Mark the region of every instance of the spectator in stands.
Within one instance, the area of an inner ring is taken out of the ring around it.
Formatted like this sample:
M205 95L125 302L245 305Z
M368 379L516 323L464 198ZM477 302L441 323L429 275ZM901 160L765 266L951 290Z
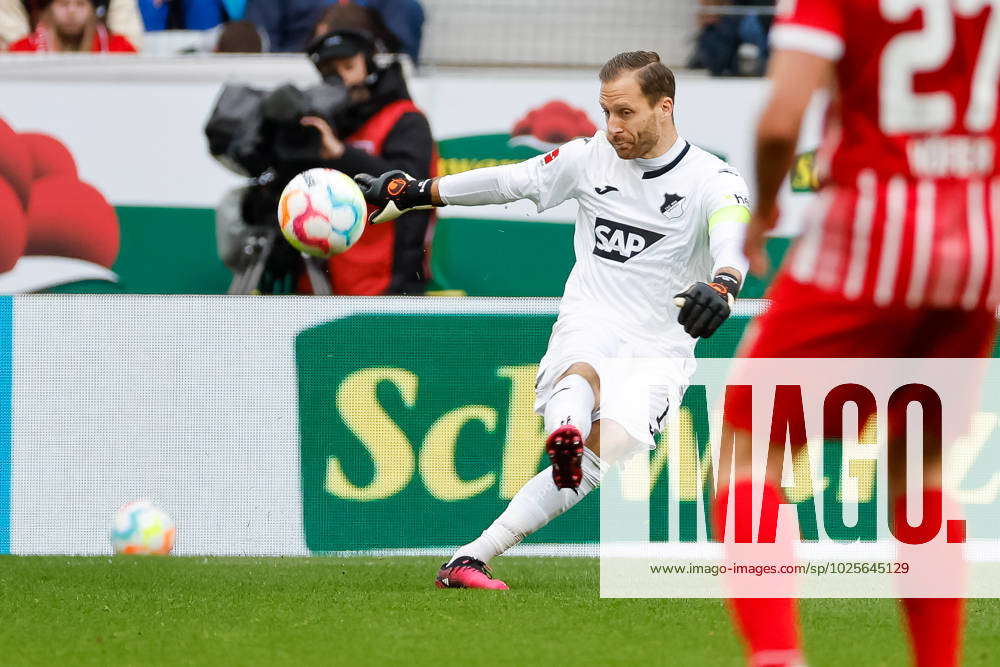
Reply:
M35 0L0 0L0 50L4 50L4 41L8 46L30 34L37 25L43 7L46 3ZM136 0L98 0L95 4L98 17L103 19L112 33L124 36L137 49L141 48L144 30Z
M147 31L160 31L170 29L209 30L229 20L240 20L245 9L246 0L139 0L139 5ZM281 0L273 0L276 4L280 4Z
M696 49L690 66L707 68L713 76L763 76L768 56L767 36L773 17L773 11L765 10L726 14L703 11L699 17L701 30L696 40ZM727 5L741 10L746 7L773 7L776 0L700 0L704 7L718 7L723 11Z
M11 51L36 52L106 52L133 53L137 50L126 37L110 32L103 22L99 19L95 0L39 0L36 7L40 11L36 28L31 34L9 46Z
M14 42L22 38L31 32L29 23L28 14L21 0L0 0L0 50L5 50Z
M221 28L214 50L217 53L262 53L267 51L266 36L252 22L244 20L226 22Z
M334 4L334 0L247 0L245 18L264 30L269 38L271 52L302 52L309 41L318 18L327 6Z
M110 31L126 38L137 50L141 50L144 36L144 26L138 5L136 0L101 0L106 7L106 12L102 10L100 1L98 5L98 16L102 18Z
M418 0L357 0L357 4L365 6L378 12L385 26L398 39L400 46L400 52L405 53L410 57L414 64L418 64L422 37L422 30L425 18L423 7Z
M427 119L411 100L399 62L383 66L376 65L375 54L392 37L376 12L353 4L342 4L328 8L316 26L316 40L310 45L309 56L327 82L348 87L350 103L333 114L333 125L318 117L305 117L301 123L316 129L322 138L321 162L313 165L337 169L352 176L360 173L379 174L391 169L400 169L419 179L435 176L434 143ZM415 211L402 216L397 222L368 227L358 244L349 251L330 260L329 269L334 294L423 294L426 284L426 247L432 222L432 211Z

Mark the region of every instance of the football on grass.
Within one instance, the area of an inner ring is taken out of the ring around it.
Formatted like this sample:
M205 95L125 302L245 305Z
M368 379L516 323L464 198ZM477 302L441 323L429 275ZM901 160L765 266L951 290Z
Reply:
M116 554L141 555L155 554L160 555L169 554L174 546L175 526L169 515L147 501L141 500L126 504L116 512L111 533L112 546Z

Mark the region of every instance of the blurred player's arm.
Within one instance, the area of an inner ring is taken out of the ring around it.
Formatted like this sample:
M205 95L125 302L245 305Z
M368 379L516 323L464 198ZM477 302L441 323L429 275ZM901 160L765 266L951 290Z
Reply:
M747 232L744 252L749 259L751 272L763 275L767 270L767 259L764 250L764 236L776 223L778 216L778 195L782 183L792 167L802 120L814 92L833 81L834 62L824 57L800 51L783 49L775 51L771 58L769 76L771 80L770 96L758 123L756 139L756 205Z
M579 138L550 153L515 164L477 169L432 179L419 180L400 170L389 171L377 177L362 173L355 177L368 203L377 209L369 216L369 222L375 224L390 221L409 210L430 208L434 206L453 205L469 206L507 203L528 198L542 211L572 197L575 193L580 174L585 164L586 143Z

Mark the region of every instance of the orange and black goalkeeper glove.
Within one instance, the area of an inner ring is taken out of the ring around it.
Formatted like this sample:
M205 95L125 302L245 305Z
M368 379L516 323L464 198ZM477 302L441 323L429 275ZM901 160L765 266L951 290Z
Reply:
M697 282L686 290L674 296L674 304L679 307L678 322L683 326L685 331L694 338L709 338L729 316L740 286L739 280L725 273L720 273L714 277L711 283Z
M354 177L368 204L376 209L368 217L369 224L377 224L393 220L407 211L432 208L431 187L433 179L417 180L400 170L392 170L377 177L366 174L359 174Z

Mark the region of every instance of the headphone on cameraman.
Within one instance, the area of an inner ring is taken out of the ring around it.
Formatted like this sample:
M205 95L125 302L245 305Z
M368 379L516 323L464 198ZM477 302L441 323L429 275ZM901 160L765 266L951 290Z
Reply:
M376 83L382 68L376 64L375 55L388 52L383 41L371 33L365 30L344 28L330 31L312 41L306 49L309 58L316 68L320 68L321 63L334 59L350 57L363 52L368 73L364 82L367 86Z

